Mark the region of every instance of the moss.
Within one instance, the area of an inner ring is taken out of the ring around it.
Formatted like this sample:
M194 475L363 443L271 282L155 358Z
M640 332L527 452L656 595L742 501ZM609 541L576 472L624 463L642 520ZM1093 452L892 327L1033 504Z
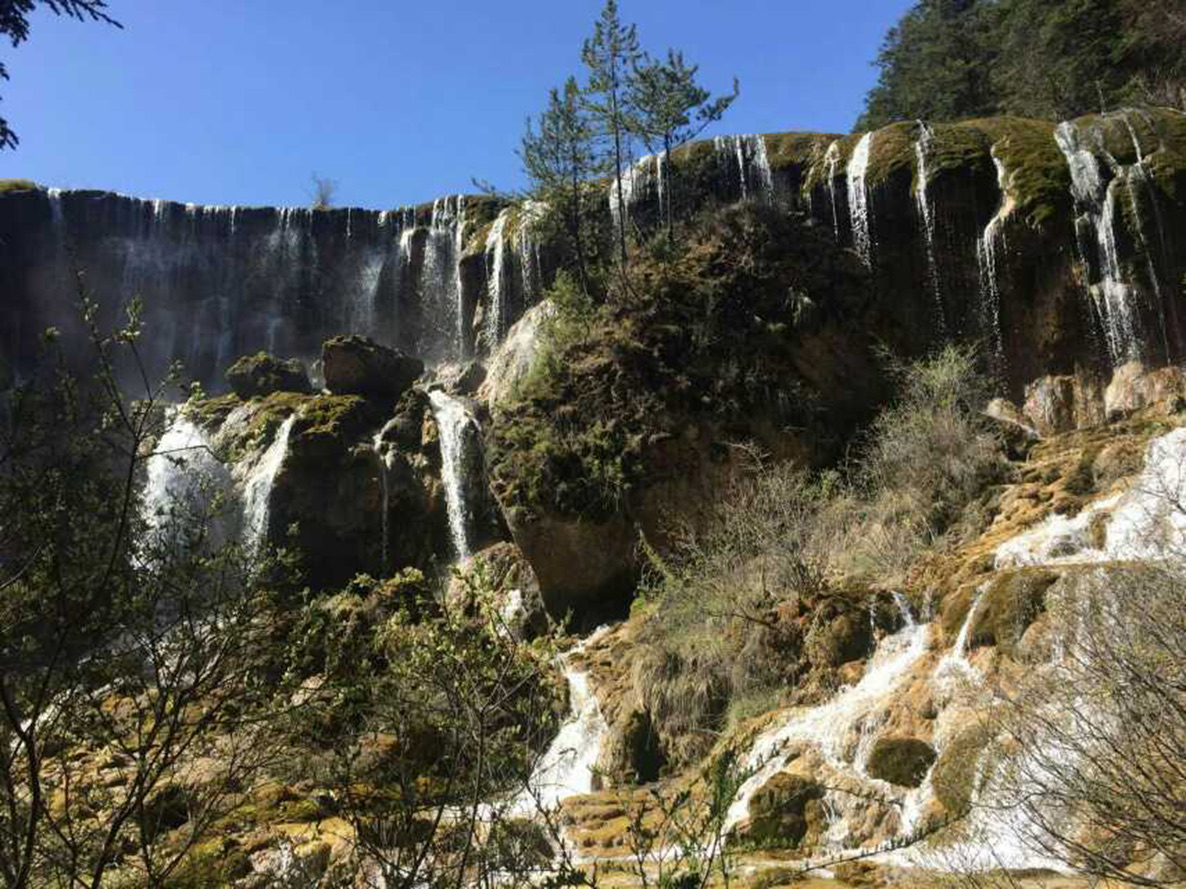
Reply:
M1065 479L1064 488L1067 493L1079 497L1086 496L1094 492L1096 485L1094 471L1094 462L1098 452L1098 448L1089 448L1084 451Z
M18 178L10 178L6 179L0 179L0 194L5 194L11 192L22 192L40 190L41 186L31 180Z
M1052 122L1009 117L968 121L964 126L981 131L991 139L994 152L1004 166L1009 177L1009 190L1017 205L1016 211L1031 227L1038 228L1051 223L1060 216L1069 214L1071 206L1070 175L1066 160L1054 139L1055 126Z
M1002 573L997 576L986 590L978 606L969 637L969 644L973 647L996 645L999 651L1011 656L1024 632L1045 609L1046 591L1060 578L1057 573L1043 569L1021 569Z
M983 723L977 723L962 730L941 752L935 762L932 781L936 797L950 815L962 815L968 812L974 798L980 761L993 739L992 731Z
M916 157L915 146L916 125L912 123L899 123L876 131L871 139L869 165L865 183L871 189L880 187L897 177L911 178Z
M867 762L867 773L874 778L884 780L896 785L908 787L919 787L931 766L936 761L936 753L929 743L913 738L897 738L887 737L876 740Z
M778 173L797 167L805 169L821 161L829 145L839 137L835 135L811 133L780 133L763 136L771 171Z
M238 396L231 393L219 397L190 401L185 406L185 414L197 425L210 435L219 430L231 412L243 403Z
M778 773L751 797L749 805L750 820L745 839L761 844L792 848L799 848L808 837L825 792L822 786L805 778L785 773Z

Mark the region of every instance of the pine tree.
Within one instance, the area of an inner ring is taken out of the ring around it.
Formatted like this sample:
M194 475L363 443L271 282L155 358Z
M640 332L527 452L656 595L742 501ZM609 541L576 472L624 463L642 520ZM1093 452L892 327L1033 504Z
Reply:
M594 28L594 35L584 42L581 58L589 71L589 80L585 98L585 106L599 125L600 134L610 140L614 174L617 187L616 200L619 220L625 220L625 209L622 185L624 165L629 161L632 110L629 104L630 84L633 72L643 59L637 36L636 25L622 25L615 0L606 0L606 4ZM621 265L625 268L627 255L625 226L620 224L618 234Z
M590 180L604 172L596 146L596 131L586 112L580 87L574 77L570 77L563 88L551 90L547 109L539 116L538 129L529 118L518 154L531 185L528 196L546 206L558 216L575 260L578 278L582 290L587 296L590 290L589 247L585 234L588 184Z
M647 58L635 68L630 82L629 104L635 112L630 124L651 153L662 152L667 185L663 192L663 213L669 241L673 240L673 193L675 189L675 171L671 163L671 151L698 137L710 124L720 120L739 95L739 82L735 77L732 94L713 99L712 95L695 81L700 66L686 64L681 52L669 50L666 61L657 61Z

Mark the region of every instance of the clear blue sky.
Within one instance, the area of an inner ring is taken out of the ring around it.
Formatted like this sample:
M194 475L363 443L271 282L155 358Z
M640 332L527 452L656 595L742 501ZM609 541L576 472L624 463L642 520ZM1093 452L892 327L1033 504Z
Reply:
M35 12L30 39L15 51L2 47L13 80L0 84L3 111L22 139L17 151L0 153L0 177L27 177L50 186L106 188L140 196L223 204L304 204L312 171L339 181L338 204L385 208L468 190L474 175L506 188L522 184L516 149L526 116L541 108L549 88L579 69L579 49L603 0L337 0L108 0L124 31ZM911 5L911 0L619 0L624 19L637 22L644 46L656 54L673 45L701 65L702 79L710 89L727 90L734 72L742 81L742 95L718 132L849 131L876 72L869 65L887 28Z

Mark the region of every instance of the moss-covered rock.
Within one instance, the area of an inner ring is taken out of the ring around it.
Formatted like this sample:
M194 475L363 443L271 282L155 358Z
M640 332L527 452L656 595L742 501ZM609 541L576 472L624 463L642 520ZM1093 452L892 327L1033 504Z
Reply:
M352 335L334 337L324 343L322 351L322 363L326 386L334 394L351 394L396 399L409 389L425 369L421 360L381 345L366 337Z
M4 179L0 179L0 194L4 194L16 192L24 192L40 190L41 186L31 180L18 178L8 178Z
M260 352L253 355L241 357L226 370L226 378L235 394L243 399L267 396L277 392L289 392L310 395L312 389L307 373L303 365L295 359L278 359L265 352Z
M898 737L883 737L876 741L870 753L867 764L867 771L870 776L899 786L919 787L937 756L933 747L921 739Z
M936 797L950 815L959 816L968 812L975 795L981 760L993 739L992 732L982 723L974 723L958 733L952 741L946 745L935 762L932 781Z
M809 848L826 829L827 818L822 805L825 789L817 783L794 774L778 773L753 795L749 804L749 821L743 832L745 839L760 844L792 849Z
M990 583L978 604L969 635L969 646L974 647L994 645L1004 654L1011 655L1025 631L1045 609L1046 591L1060 578L1058 573L1044 569L1021 569L999 573Z

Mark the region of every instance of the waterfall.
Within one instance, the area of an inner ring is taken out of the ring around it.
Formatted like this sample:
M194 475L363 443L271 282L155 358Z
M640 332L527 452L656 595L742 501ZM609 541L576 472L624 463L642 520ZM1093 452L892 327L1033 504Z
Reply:
M767 196L773 191L773 177L763 136L759 134L719 136L713 139L714 150L720 162L725 166L735 164L742 200Z
M460 266L466 227L464 196L456 195L434 201L421 275L421 308L425 318L432 319L433 328L422 338L419 350L424 355L439 359L465 355L465 337Z
M872 237L871 212L866 182L872 144L872 133L866 133L858 143L847 167L848 200L852 224L854 247L867 267L872 267L874 242Z
M481 492L473 490L475 481L480 479L484 483L482 470L481 431L477 422L462 402L439 390L428 393L438 429L442 462L442 482L444 486L451 540L459 562L471 556L470 537L477 498L481 496Z
M1067 161L1072 181L1072 194L1077 212L1076 227L1082 260L1091 268L1086 245L1093 242L1099 266L1100 283L1097 288L1092 288L1093 300L1104 331L1111 362L1116 366L1142 357L1140 327L1135 295L1130 285L1124 281L1118 252L1115 226L1119 190L1124 176L1117 175L1105 184L1098 161L1093 152L1082 145L1078 131L1072 122L1064 122L1056 128L1055 139Z
M927 156L934 138L933 130L923 121L918 121L919 136L915 144L915 150L917 165L917 187L915 193L916 204L921 222L928 267L928 279L936 305L937 316L940 332L945 330L946 324L939 265L938 265L935 241L936 230L935 209L928 195L929 180L927 162Z
M1012 210L1013 202L1008 191L1008 179L1006 170L993 146L992 157L997 173L998 186L1001 196L998 210L986 227L977 245L977 253L981 310L985 325L991 333L992 341L999 368L1003 368L1005 360L1000 315L1001 302L998 266L998 243L1007 249L1004 228L1004 221Z
M381 428L374 436L372 440L372 449L377 460L381 494L381 556L380 569L383 574L387 573L389 560L389 526L390 484L389 476L390 466L387 457L384 453L383 434L386 428Z
M507 242L506 227L515 211L511 206L502 210L491 228L486 245L486 258L488 301L485 336L489 350L493 352L506 333L509 312L507 303L513 283L510 279L511 265L506 262Z
M832 212L835 235L838 243L840 238L840 229L839 214L836 195L836 181L841 154L841 149L838 141L833 141L828 148L824 159L827 166L827 182Z
M176 409L169 424L146 463L146 480L141 503L141 514L148 526L151 537L158 542L165 542L173 532L184 535L185 527L174 527L175 520L206 520L203 511L216 491L225 488L229 481L229 472L214 456L203 431Z
M560 802L572 796L592 792L595 767L600 754L602 743L609 730L600 708L596 694L590 688L587 674L573 665L573 659L610 629L604 625L562 657L560 663L569 691L570 713L552 742L535 767L528 786L513 803L511 811L522 816L529 816L537 812L554 810Z
M930 626L917 624L902 597L895 597L903 617L903 628L881 641L869 662L864 675L858 683L841 691L829 703L792 712L784 722L771 728L757 738L743 764L756 770L742 786L730 807L725 828L730 831L748 817L750 802L756 792L788 764L786 746L792 742L807 742L816 746L830 765L839 769L854 768L861 775L873 736L864 730L854 762L847 762L844 750L845 741L851 730L867 728L868 721L895 690L900 682L925 653ZM847 804L838 801L840 811Z
M541 296L544 288L542 263L540 254L541 246L536 235L535 227L543 218L547 207L540 202L528 200L520 206L520 222L516 236L516 251L522 275L523 303L525 308L535 304Z
M244 532L248 546L257 551L269 541L271 533L271 499L273 488L287 454L290 435L296 418L294 413L282 423L271 443L247 474L244 487Z

